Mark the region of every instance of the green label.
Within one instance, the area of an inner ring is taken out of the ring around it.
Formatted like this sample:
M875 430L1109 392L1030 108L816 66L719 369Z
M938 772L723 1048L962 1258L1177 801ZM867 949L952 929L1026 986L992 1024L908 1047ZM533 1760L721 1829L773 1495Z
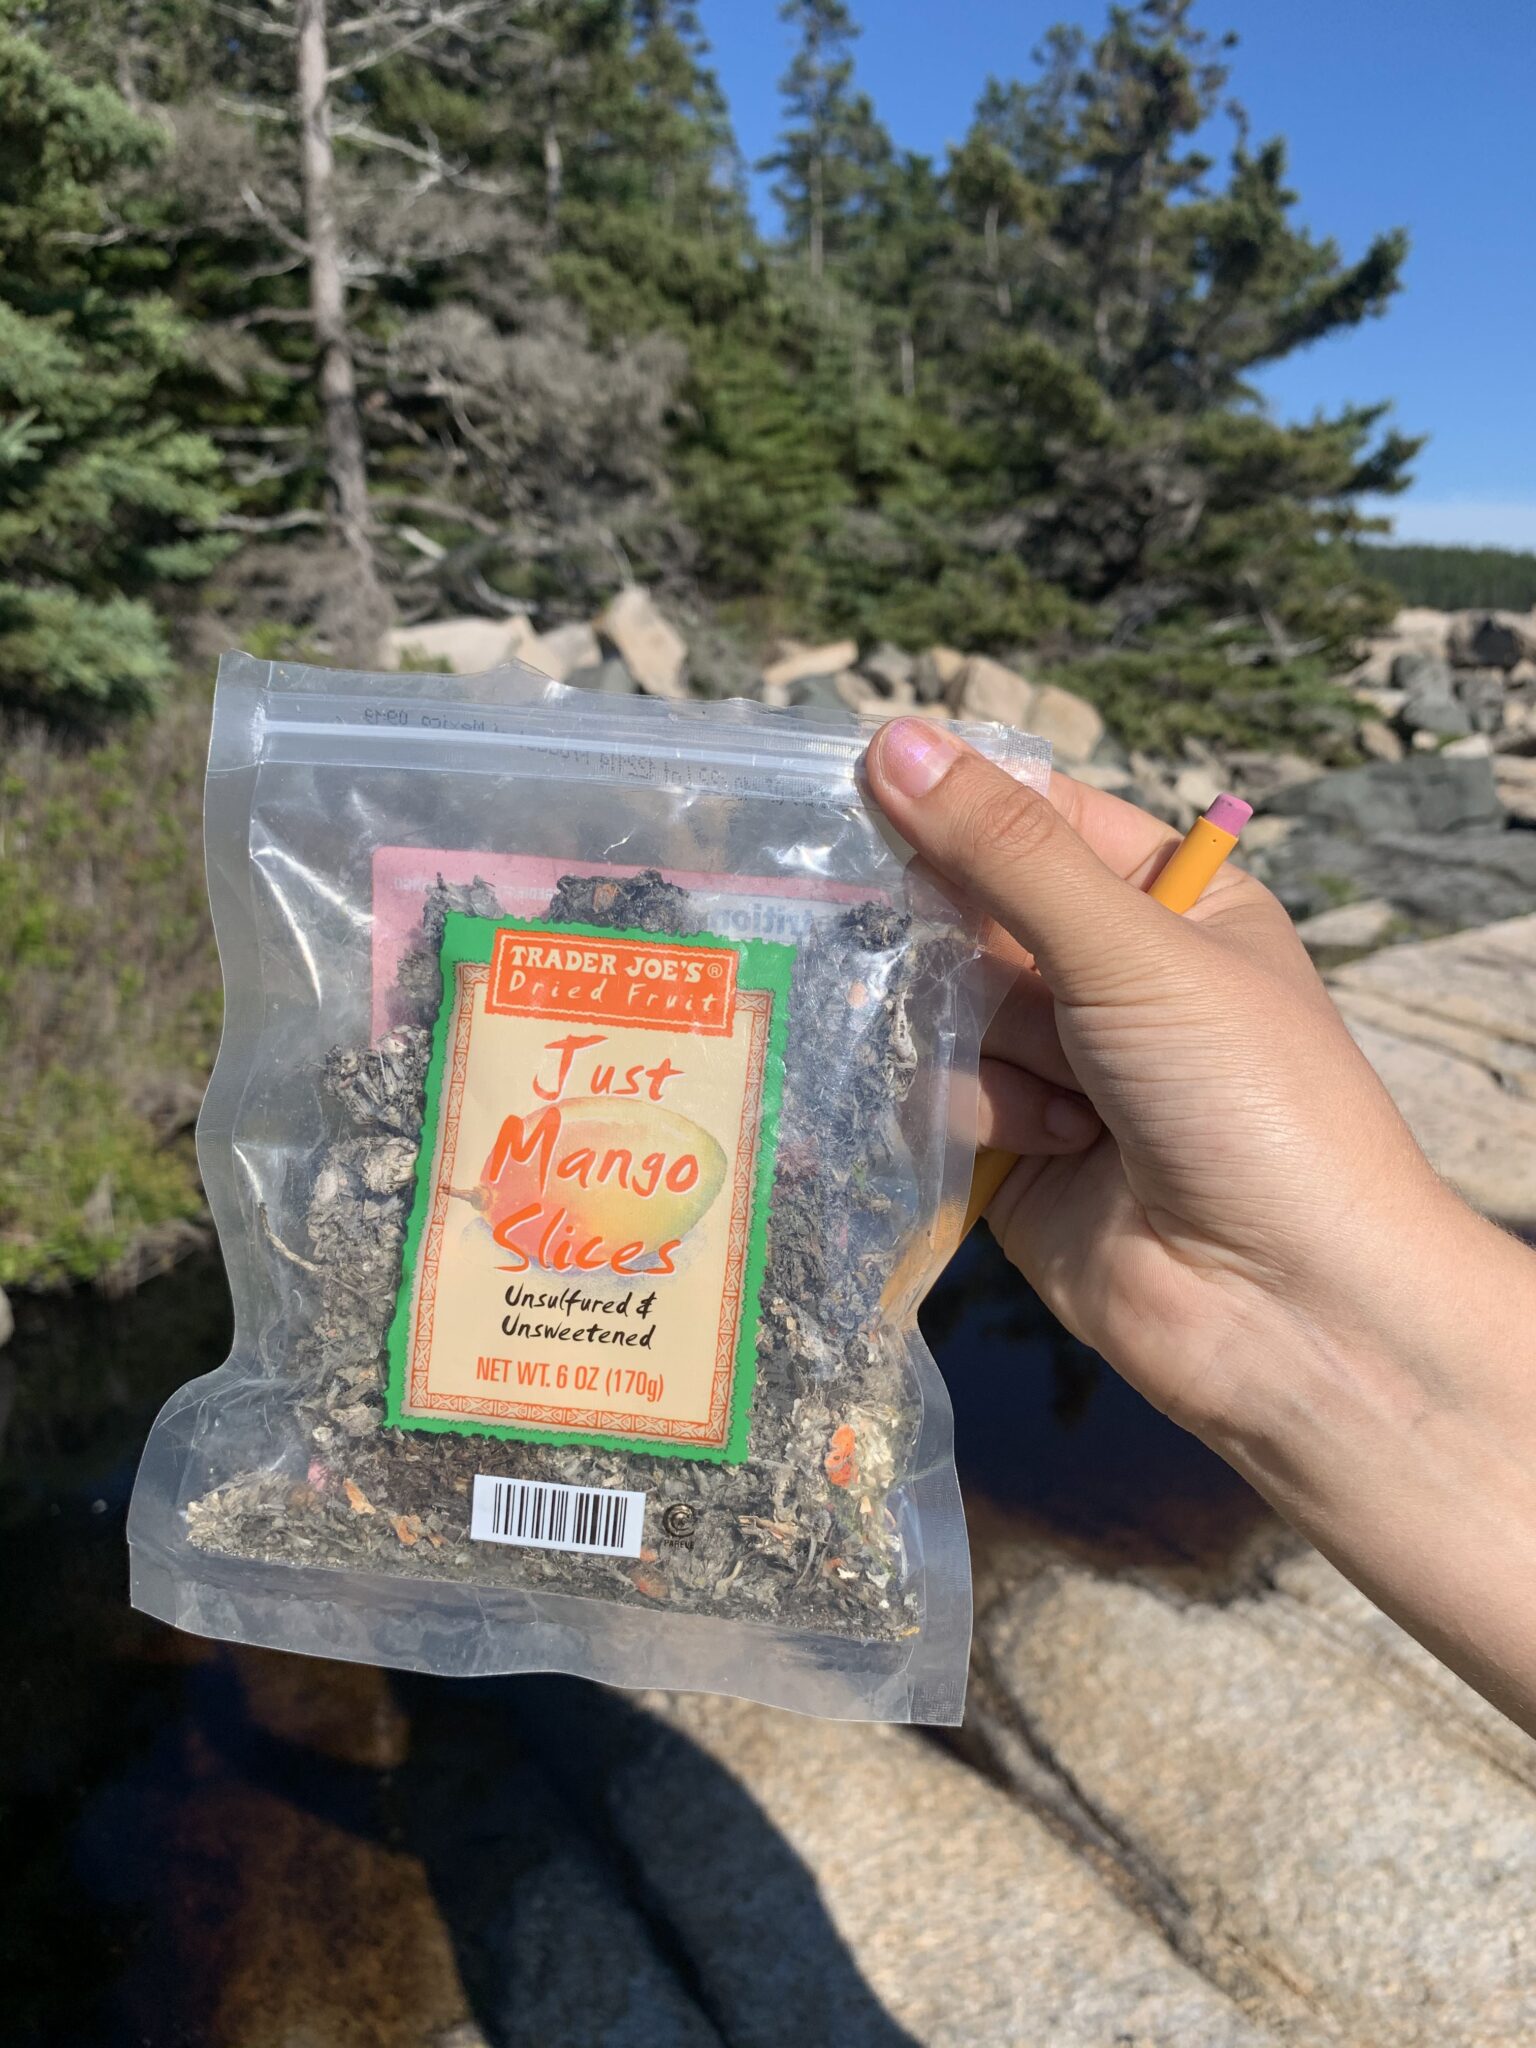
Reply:
M390 1333L389 1422L395 1426L624 1449L732 1463L745 1459L777 1134L793 945L757 939L742 941L449 915L441 947L443 987L426 1086L425 1118L400 1291Z

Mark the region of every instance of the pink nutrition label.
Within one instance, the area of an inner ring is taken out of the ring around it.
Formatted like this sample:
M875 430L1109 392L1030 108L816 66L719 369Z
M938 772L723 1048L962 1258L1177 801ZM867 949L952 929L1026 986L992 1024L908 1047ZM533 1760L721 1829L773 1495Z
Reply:
M465 850L383 846L374 851L372 871L372 1031L376 1039L392 1024L390 999L402 956L417 942L425 897L437 880L464 886L478 879L489 885L507 917L528 918L542 916L563 875L602 876L623 880L642 871L642 866ZM868 900L875 892L863 887L813 879L733 876L665 869L666 877L696 898L702 928L726 937L797 939L832 908Z

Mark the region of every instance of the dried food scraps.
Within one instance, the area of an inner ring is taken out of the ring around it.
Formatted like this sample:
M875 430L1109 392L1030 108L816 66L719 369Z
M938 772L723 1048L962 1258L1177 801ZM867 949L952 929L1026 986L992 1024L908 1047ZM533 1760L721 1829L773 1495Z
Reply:
M302 1268L285 1366L296 1393L291 1470L236 1477L187 1508L191 1540L209 1550L270 1560L562 1592L870 1639L911 1635L921 1620L887 1495L909 1463L920 1417L903 1337L881 1323L880 1296L901 1246L899 1110L918 1064L908 1007L923 953L905 913L874 900L818 923L799 946L790 1001L781 1134L773 1179L746 1462L730 1466L580 1444L557 1445L384 1427L384 1340L395 1298L422 1125L432 1017L443 990L438 948L449 912L497 916L494 893L479 880L427 892L420 943L403 958L397 991L414 1015L371 1048L333 1049L324 1076L341 1125L317 1155L302 1250L273 1238L274 1255ZM470 1533L474 1478L487 1473L507 1479L643 1491L646 1507L637 1556L611 1556L474 1541ZM628 878L563 877L541 922L684 936L700 928L688 894L653 869Z

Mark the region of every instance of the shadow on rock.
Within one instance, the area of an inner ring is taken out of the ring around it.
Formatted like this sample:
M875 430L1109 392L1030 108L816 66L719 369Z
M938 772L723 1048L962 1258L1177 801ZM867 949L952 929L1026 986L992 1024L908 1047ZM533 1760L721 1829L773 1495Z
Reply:
M403 1757L384 1766L344 1760L282 1730L283 1711L253 1697L248 1654L220 1658L199 1687L206 1733L242 1786L382 1851L420 1861L475 2021L441 2036L459 2048L480 2036L493 2047L709 2048L822 2038L833 2014L838 2039L857 2048L913 2048L862 1981L809 1872L742 1787L692 1742L623 1697L576 1680L546 1677L460 1683L407 1676L388 1681L404 1727ZM664 1832L642 1840L625 1823L630 1785L680 1773L689 1786L686 1853ZM725 1952L696 1941L698 1899L725 1894L765 1901L754 1931ZM342 1953L353 1942L392 1954L389 1924L334 1929ZM338 1669L285 1658L300 1686L325 1687Z

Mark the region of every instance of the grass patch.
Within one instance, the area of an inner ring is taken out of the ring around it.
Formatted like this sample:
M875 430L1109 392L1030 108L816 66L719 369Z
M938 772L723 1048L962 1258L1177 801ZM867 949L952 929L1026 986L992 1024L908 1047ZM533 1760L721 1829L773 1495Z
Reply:
M159 712L100 745L65 749L35 733L9 734L0 788L0 1055L7 1085L0 1103L0 1286L44 1286L99 1277L145 1229L201 1212L201 1194L186 1125L216 1050L222 1012L219 972L207 911L201 847L201 798L211 699L206 690L184 687Z

